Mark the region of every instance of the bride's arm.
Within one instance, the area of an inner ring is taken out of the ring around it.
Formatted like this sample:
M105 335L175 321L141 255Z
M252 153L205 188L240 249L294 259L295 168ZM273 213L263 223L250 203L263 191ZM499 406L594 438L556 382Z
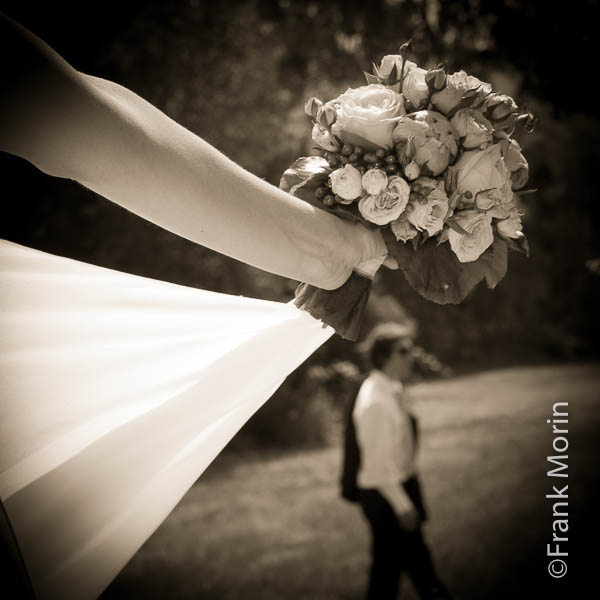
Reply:
M21 156L51 175L73 179L140 216L186 238L264 270L328 289L339 287L358 263L388 253L379 233L348 223L301 202L241 168L210 145L129 90L112 82L83 74L75 70L41 40L8 19L2 17L0 28L0 73L4 89L1 100L0 149Z

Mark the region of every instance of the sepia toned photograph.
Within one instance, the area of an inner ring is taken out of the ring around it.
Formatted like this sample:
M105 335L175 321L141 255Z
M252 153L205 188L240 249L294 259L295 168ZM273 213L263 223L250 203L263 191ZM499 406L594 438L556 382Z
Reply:
M2 598L37 600L557 600L594 597L600 491L600 206L597 177L600 166L600 116L595 88L600 2L549 3L542 0L126 0L89 3L0 1L0 169L3 192L0 225L0 508Z

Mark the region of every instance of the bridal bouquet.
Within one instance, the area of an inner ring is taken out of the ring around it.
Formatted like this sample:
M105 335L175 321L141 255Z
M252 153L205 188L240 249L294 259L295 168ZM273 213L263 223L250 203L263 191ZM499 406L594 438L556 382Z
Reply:
M426 298L437 303L460 303L483 278L491 289L506 275L508 249L529 253L515 196L528 180L528 165L517 139L522 133L533 131L534 116L520 111L512 97L493 91L491 85L461 71L448 75L442 67L426 70L405 58L409 44L405 44L398 55L388 55L366 75L367 85L349 90L327 103L311 97L304 108L313 121L312 136L319 155L297 159L284 173L279 186L301 199L344 218L380 229L390 253L412 287ZM356 319L365 306L370 283L362 283L362 298L349 306L347 300L357 292L342 288L329 293L303 284L297 294L296 304L340 328L355 337L359 324Z

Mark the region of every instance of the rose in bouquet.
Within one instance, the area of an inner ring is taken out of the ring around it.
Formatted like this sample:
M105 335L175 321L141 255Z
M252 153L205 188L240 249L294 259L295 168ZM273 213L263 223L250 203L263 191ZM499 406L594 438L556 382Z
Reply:
M520 111L512 97L493 91L491 85L461 71L449 75L441 67L426 70L405 58L409 47L405 44L398 55L388 55L366 75L367 85L349 89L327 103L312 97L304 108L313 121L312 135L318 155L300 158L284 172L279 187L342 218L380 229L390 253L412 286L425 297L437 303L460 303L483 278L492 289L506 274L508 249L529 253L523 230L517 198L528 180L529 170L518 140L523 133L533 131L534 117ZM325 294L305 286L300 289L300 306L318 306ZM348 296L343 289L341 294L329 293L327 312L336 312Z

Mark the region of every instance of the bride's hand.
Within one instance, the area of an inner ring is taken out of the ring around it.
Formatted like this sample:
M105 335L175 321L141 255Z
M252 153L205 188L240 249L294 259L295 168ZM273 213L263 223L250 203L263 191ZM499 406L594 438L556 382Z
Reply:
M356 266L354 270L366 276L373 278L377 270L382 266L394 270L399 268L396 259L387 253L387 248L379 229L367 229L368 237L357 239L360 244L362 241L363 247L359 252L362 258Z

